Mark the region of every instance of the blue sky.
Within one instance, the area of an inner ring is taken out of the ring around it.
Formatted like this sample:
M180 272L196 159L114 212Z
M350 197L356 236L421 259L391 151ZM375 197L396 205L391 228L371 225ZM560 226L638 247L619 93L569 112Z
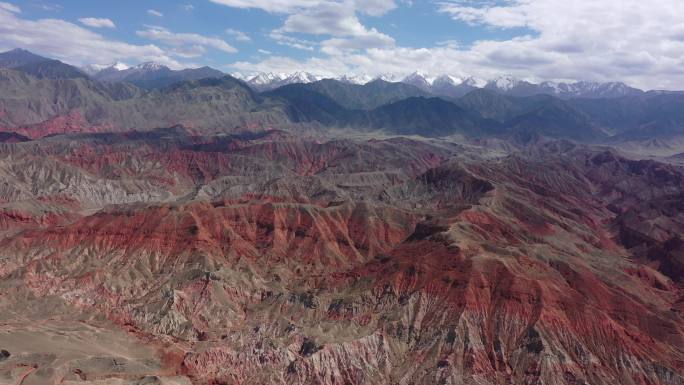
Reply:
M57 2L45 2L32 0L21 3L22 16L33 19L58 18L82 25L80 18L100 18L112 20L114 28L96 28L97 32L106 37L141 45L158 42L135 33L152 26L165 28L176 33L193 33L224 40L238 50L232 53L210 48L203 55L193 58L182 58L181 62L191 63L221 67L237 61L258 60L267 51L273 54L303 59L314 55L310 50L296 48L280 43L269 36L270 32L282 26L287 17L287 13L271 13L259 8L244 8L232 7L208 1L165 1L161 0L108 2L87 0L65 0ZM390 36L401 46L422 47L435 46L448 41L456 41L463 45L469 45L478 40L487 39L509 39L524 32L519 29L513 30L472 26L452 18L446 13L438 12L438 3L423 1L409 3L397 2L396 7L381 15L374 16L362 14L357 15L361 23ZM294 32L293 37L318 43L326 39L328 35L312 35Z
M175 68L208 65L227 72L253 73L262 71L287 72L302 70L324 75L357 74L377 75L387 73L402 75L418 70L436 75L447 74L463 78L470 76L489 78L506 74L532 80L620 80L646 88L684 88L684 26L684 2L677 0L658 0L647 3L639 0L606 0L599 2L584 0L250 0L121 1L65 0L58 1L23 0L19 1L0 1L0 49L24 48L77 65L96 64L105 65L117 60L131 65L146 61L155 61Z

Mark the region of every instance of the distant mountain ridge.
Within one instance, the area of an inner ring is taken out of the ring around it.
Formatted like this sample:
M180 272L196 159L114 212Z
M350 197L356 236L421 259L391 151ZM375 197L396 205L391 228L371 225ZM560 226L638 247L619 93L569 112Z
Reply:
M438 96L453 98L459 98L476 89L487 89L504 95L515 96L530 96L540 94L552 95L563 99L580 98L615 98L638 95L645 92L620 82L598 82L580 81L572 83L546 81L538 84L533 83L510 76L502 76L488 81L472 77L462 78L444 74L436 76L415 72L403 78L390 75L385 75L373 77L365 75L345 75L337 77L327 77L304 72L298 72L291 74L260 73L250 76L238 76L257 91L269 91L285 85L300 83L307 84L326 79L331 79L352 84L363 85L379 79L389 82L409 84L425 92Z
M451 76L430 77L416 72L405 82L391 82L379 78L366 83L366 77L344 77L337 79L321 79L313 74L301 72L287 76L264 74L245 80L237 79L207 67L178 71L156 63L145 63L131 67L120 63L105 67L92 65L88 70L96 73L91 77L74 67L21 50L14 50L0 55L0 63L9 68L0 69L0 132L16 133L29 138L72 132L143 130L180 125L202 132L236 132L263 127L290 127L294 125L315 128L339 128L362 131L380 130L390 134L432 136L508 137L520 141L531 141L541 137L570 139L582 142L598 143L656 138L662 140L684 134L684 92L639 91L619 83L542 83L537 85L510 77L501 77L488 82L473 78L462 79ZM254 85L265 86L274 82L282 85L272 90L258 91Z
M367 75L344 75L336 77L327 77L308 72L301 71L287 74L281 73L258 73L248 76L234 75L259 92L272 90L290 84L308 84L327 79L333 79L347 84L364 85L378 79L389 82L409 84L429 94L456 99L464 96L475 89L487 89L504 95L521 97L542 94L552 95L563 99L586 98L615 98L640 95L643 91L620 82L600 82L580 81L571 83L546 81L538 84L506 75L490 80L458 77L446 74L436 76L417 71L403 78L390 74L372 77ZM146 89L161 88L180 81L195 80L206 78L220 78L226 74L221 71L208 67L174 70L162 64L147 62L133 66L129 66L118 62L108 66L92 65L77 68L61 62L43 57L22 49L15 49L0 54L0 68L13 68L38 77L59 78L72 78L89 76L99 81L118 82L128 82Z
M0 54L0 67L5 68L14 68L30 64L51 60L46 58L32 53L26 50L20 49L17 48Z
M60 61L43 57L22 49L14 49L0 54L0 68L9 68L29 74L38 78L61 79L86 78L88 75L76 67L69 65Z
M147 62L131 67L123 66L119 62L94 73L92 77L97 80L111 82L126 82L134 84L142 88L149 89L154 89L168 86L174 83L190 80L197 80L207 78L220 78L226 75L222 72L209 67L205 67L189 69L175 70L160 64L151 62Z
M307 72L296 72L291 74L260 73L251 77L241 77L249 86L258 91L269 91L284 86L292 84L306 84L318 81L324 78Z
M384 105L412 97L429 97L433 95L409 84L389 82L379 79L363 84L359 84L331 79L324 79L319 81L304 84L300 83L290 85L290 87L302 87L322 94L332 99L340 105L348 109L370 110Z

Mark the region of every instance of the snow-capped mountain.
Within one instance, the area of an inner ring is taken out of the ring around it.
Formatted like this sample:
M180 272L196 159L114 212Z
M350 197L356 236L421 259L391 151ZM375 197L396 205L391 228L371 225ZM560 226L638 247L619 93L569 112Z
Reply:
M169 69L170 68L166 66L158 63L152 62L146 62L133 67L133 69L143 72L156 71Z
M246 81L251 87L259 91L268 91L285 85L301 83L305 84L315 82L322 79L322 77L306 72L297 72L289 74L259 73L255 75Z
M519 86L529 84L528 83L509 75L503 75L499 77L488 82L488 84L484 87L496 89L500 91L509 91L514 89Z
M126 63L117 62L108 65L92 64L81 67L81 70L91 76L94 76L99 73L103 71L114 72L122 71L130 68Z
M621 82L605 82L607 83L582 81L580 82L570 83L542 82L539 86L545 93L549 93L564 98L612 98L635 95L642 93L642 91L628 86Z
M189 80L196 80L206 78L216 78L226 76L223 72L207 67L178 70L173 70L166 66L158 63L151 62L147 62L131 67L121 63L117 63L102 69L91 76L96 79L101 81L116 82L129 82L143 88L160 88L180 81Z
M372 80L380 80L388 82L400 82L404 79L400 76L395 74L382 74L376 77Z
M273 73L261 73L247 80L248 84L259 87L264 86L268 86L268 85L282 81L284 79L282 75L277 74Z
M571 98L614 98L639 94L643 91L630 87L623 83L619 82L608 82L604 83L583 81L571 83L546 81L539 84L533 83L510 76L503 76L486 83L485 88L503 94L513 96L529 96L539 94L547 94L566 99Z
M363 85L375 80L381 80L389 82L399 82L415 86L423 91L442 96L453 98L461 97L473 90L483 88L500 94L519 97L541 94L547 94L563 98L612 98L637 94L643 92L622 83L614 82L610 83L590 82L585 81L572 83L554 82L547 81L538 84L509 75L505 75L489 80L472 77L462 78L448 74L443 74L435 76L417 71L407 76L403 77L393 74L385 74L374 77L366 75L343 75L332 79L351 84ZM297 83L310 83L326 78L305 72L296 72L291 74L261 73L243 78L250 86L259 91L271 90L285 85Z
M303 83L305 84L315 82L322 78L318 76L307 72L295 72L286 78L284 81L287 84Z
M446 75L441 75L435 78L436 79L432 82L432 86L439 85L448 85L446 84L454 85L458 85L462 84L464 80L460 78L450 75L448 75L444 74Z
M434 80L429 90L433 94L455 98L459 98L476 89L481 87L476 86L473 78L463 79L448 75L441 75Z
M147 62L131 67L126 66L121 63L116 63L94 74L93 77L98 80L115 82L122 81L127 81L142 80L166 76L172 71L169 67L153 62Z
M541 93L538 85L514 77L510 75L503 75L487 82L483 88L489 90L506 95L517 96L529 96Z
M344 75L336 78L334 79L345 83L360 85L363 85L368 83L374 79L372 77L368 75L363 74L361 75Z
M483 79L473 77L469 77L465 79L464 79L462 84L470 86L476 88L484 88L487 83L487 81Z
M429 75L417 71L404 78L401 82L415 86L422 90L426 91L430 91L432 84L435 79Z

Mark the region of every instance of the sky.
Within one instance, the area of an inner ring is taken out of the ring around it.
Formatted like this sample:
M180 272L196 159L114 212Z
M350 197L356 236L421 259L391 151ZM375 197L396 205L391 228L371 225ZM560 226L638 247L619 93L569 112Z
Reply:
M472 77L487 79L508 75L532 81L621 81L645 89L684 89L684 0L288 0L130 0L108 1L82 0L0 0L0 51L21 48L78 66L90 64L106 65L117 61L132 65L151 60L175 68L209 66L230 73L252 74L258 72L289 73L303 70L322 76L391 74L401 76L417 71L435 75L446 74L461 78Z

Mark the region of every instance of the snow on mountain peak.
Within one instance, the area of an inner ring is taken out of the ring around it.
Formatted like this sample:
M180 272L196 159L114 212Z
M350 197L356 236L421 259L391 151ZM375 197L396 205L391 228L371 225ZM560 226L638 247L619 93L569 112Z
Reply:
M382 74L375 77L375 80L380 80L388 82L400 82L402 79L396 75L394 74Z
M442 84L443 85L458 85L464 82L464 80L460 78L450 75L448 75L444 74L437 77L432 83L433 86Z
M126 70L130 68L131 67L126 64L121 62L116 62L107 67L113 68L120 71Z
M122 71L131 68L127 64L120 62L116 62L111 64L106 65L98 64L89 64L80 68L89 75L93 75L101 71L107 70L108 71Z
M250 79L249 83L257 85L267 85L274 82L278 81L282 81L283 79L280 75L272 73L260 73Z
M522 82L518 79L510 75L503 75L491 81L498 89L506 91L510 90Z
M361 75L344 75L337 78L336 79L336 80L347 83L361 85L366 84L372 80L373 79L369 76L365 74Z
M526 96L536 94L548 94L563 97L615 97L627 95L640 91L618 82L607 83L591 82L586 81L570 83L547 81L539 83L532 83L515 77L511 75L504 75L488 80L474 77L460 78L453 75L445 74L434 76L420 71L416 71L405 77L401 77L396 74L384 74L374 77L363 74L351 74L334 77L325 77L301 71L287 74L267 73L258 73L246 78L248 83L259 90L268 90L295 83L310 83L325 79L334 79L346 83L363 85L375 80L406 83L417 87L425 91L439 94L441 92L453 92L452 87L484 88L516 96Z
M294 83L310 83L318 81L319 79L317 76L307 72L296 72L287 77L286 81Z
M152 71L167 69L168 67L165 66L161 64L153 62L146 62L138 65L134 67L133 68L137 70Z
M485 80L473 77L469 77L465 79L464 79L462 83L463 85L467 85L473 87L479 88L483 88L487 83L487 81Z
M406 83L417 85L424 85L431 86L435 79L435 78L425 73L419 71L415 71L415 72L407 76L403 81Z

